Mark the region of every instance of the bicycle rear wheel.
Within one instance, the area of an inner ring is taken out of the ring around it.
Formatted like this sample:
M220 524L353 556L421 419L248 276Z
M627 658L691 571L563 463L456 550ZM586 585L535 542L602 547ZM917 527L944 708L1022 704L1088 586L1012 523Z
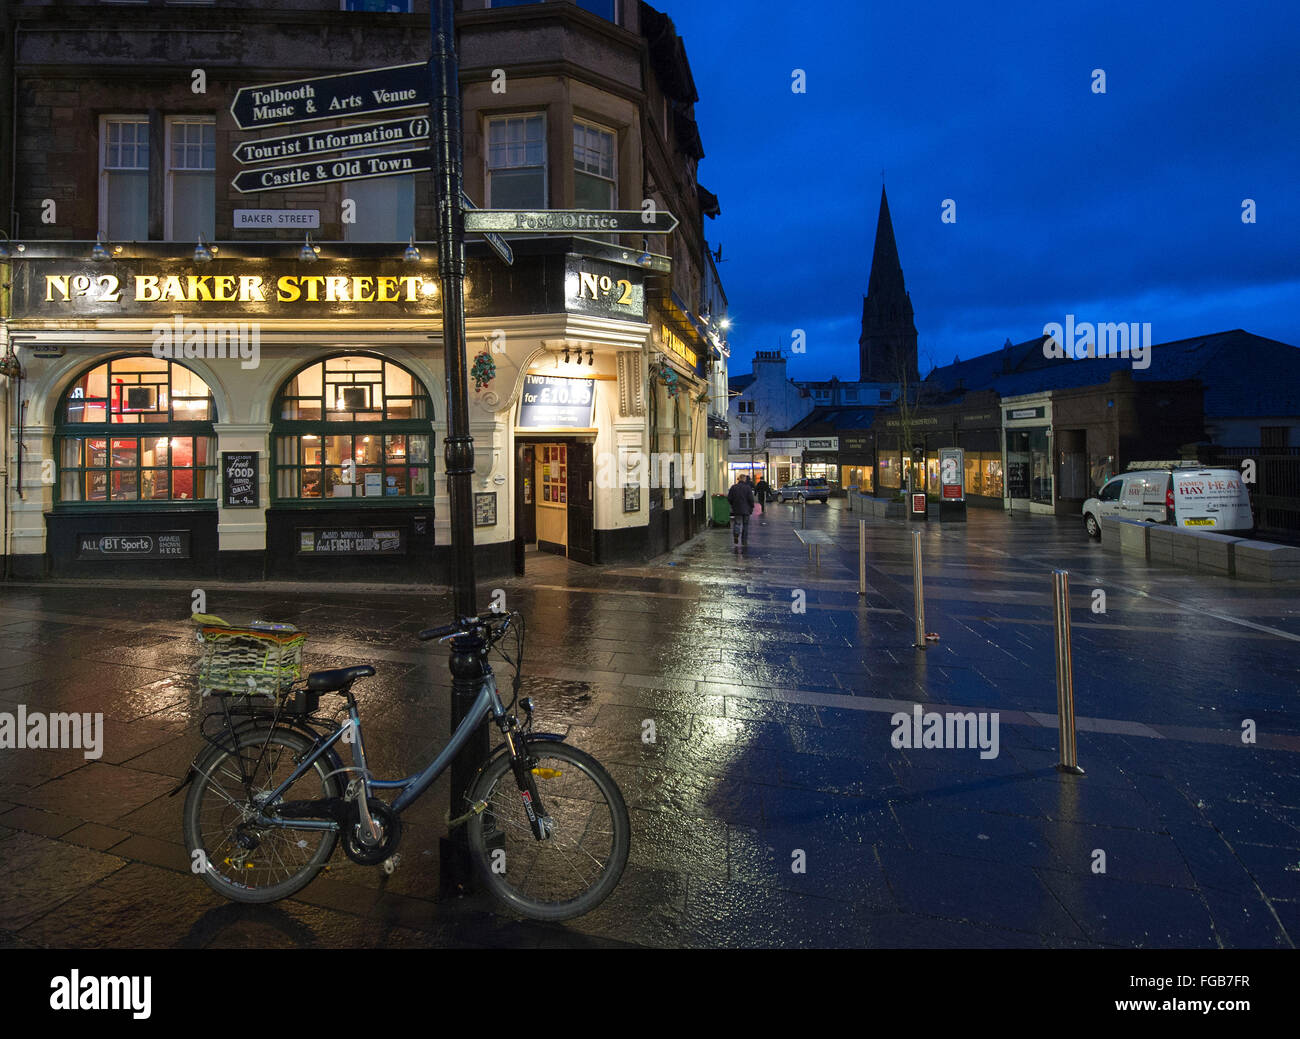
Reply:
M532 772L540 801L553 826L548 840L535 839L508 753L490 762L468 795L471 805L483 801L488 807L468 820L468 841L474 863L487 888L504 903L527 918L552 921L569 919L591 911L610 894L622 876L630 846L630 824L626 806L616 783L590 755L558 741L531 740L526 747L534 762Z
M198 772L189 789L184 808L184 837L193 867L216 892L226 898L245 903L264 903L288 897L310 883L330 857L338 837L337 830L298 830L275 827L254 828L247 824L257 814L243 783L243 772L251 774L254 801L263 798L281 784L307 755L314 744L305 736L290 730L260 728L239 733L237 751L215 748L195 763ZM330 757L323 754L301 778L286 790L283 800L314 800L341 796L340 776L329 774ZM242 773L236 752L244 760Z

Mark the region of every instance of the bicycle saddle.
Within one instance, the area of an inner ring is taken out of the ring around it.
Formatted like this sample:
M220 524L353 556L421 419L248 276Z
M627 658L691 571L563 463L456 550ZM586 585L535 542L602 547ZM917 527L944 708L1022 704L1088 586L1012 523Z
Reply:
M375 675L375 667L368 665L359 665L350 667L324 670L311 673L306 678L308 690L316 692L330 692L340 690L357 679Z

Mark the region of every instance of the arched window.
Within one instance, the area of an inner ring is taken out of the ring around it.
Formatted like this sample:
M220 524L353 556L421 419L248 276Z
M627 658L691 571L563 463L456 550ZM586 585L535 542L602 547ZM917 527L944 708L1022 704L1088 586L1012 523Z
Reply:
M184 501L210 501L216 498L215 439L213 425L216 415L210 388L198 375L178 363L148 355L119 357L94 366L79 377L62 397L56 419L57 499L59 503L115 503Z
M432 469L430 449L432 410L427 390L406 368L378 356L356 354L331 357L302 369L285 383L276 399L274 428L275 496L278 501L368 498L372 500L432 498Z

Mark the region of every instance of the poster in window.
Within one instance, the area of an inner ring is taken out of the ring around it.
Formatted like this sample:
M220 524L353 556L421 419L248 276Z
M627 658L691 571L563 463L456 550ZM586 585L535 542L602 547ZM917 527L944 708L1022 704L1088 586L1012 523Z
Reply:
M497 524L497 492L484 492L474 494L475 527L493 526Z
M551 498L551 488L549 484L544 484L544 493L543 502L550 502Z
M559 499L560 503L567 503L567 489L562 486L559 490Z

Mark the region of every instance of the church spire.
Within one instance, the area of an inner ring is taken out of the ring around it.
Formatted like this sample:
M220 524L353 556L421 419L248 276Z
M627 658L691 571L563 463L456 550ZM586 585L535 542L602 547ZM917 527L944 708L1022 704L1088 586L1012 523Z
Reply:
M868 295L864 297L862 327L860 339L860 380L873 382L900 382L904 377L913 382L919 381L917 366L917 337L910 298L906 290L885 189L883 184L872 263L868 283Z

